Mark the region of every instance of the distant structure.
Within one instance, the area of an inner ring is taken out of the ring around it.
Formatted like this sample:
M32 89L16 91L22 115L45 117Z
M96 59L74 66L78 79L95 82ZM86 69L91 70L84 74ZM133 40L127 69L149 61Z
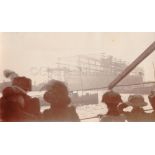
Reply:
M127 63L121 60L117 59L112 56L107 56L103 53L99 56L96 55L92 56L80 55L71 57L67 57L59 58L58 60L57 67L53 68L48 68L48 75L50 75L50 78L54 78L65 82L68 86L70 90L80 90L98 88L104 87L108 85L113 79L127 67ZM137 68L119 83L121 84L126 84L143 83L143 77L144 73L142 68Z

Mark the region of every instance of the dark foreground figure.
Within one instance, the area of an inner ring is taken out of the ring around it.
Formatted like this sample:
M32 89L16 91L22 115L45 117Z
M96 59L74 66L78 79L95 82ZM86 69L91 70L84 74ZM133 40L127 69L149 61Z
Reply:
M120 94L116 92L112 91L109 91L105 93L102 97L102 103L103 101L106 105L108 109L108 110L107 114L102 117L100 121L103 122L124 122L126 119L124 115L122 113L121 115L118 109L118 106L122 101Z
M64 122L76 122L80 121L75 109L71 104L71 101L69 95L68 90L64 83L60 81L54 80L52 80L45 86L46 92L44 95L44 100L50 104L50 109L44 111L43 116L43 121L47 121Z
M17 86L24 90L26 92L24 96L23 95L25 104L24 108L25 112L29 113L33 115L39 116L40 114L40 103L38 98L32 98L31 96L27 95L27 92L32 90L32 84L31 79L30 79L26 77L17 77L13 79L12 84L13 86Z
M154 122L155 120L155 90L151 91L151 92L148 97L150 103L153 109L153 111L154 112L150 113L149 117L149 121L152 122Z
M41 115L40 108L40 103L38 98L33 98L26 93L31 90L32 86L31 81L31 79L24 77L19 76L14 72L10 71L6 71L5 73L6 77L10 77L12 85L8 87L4 88L3 93L2 91L2 96L0 99L0 117L1 121L8 122L22 122L27 121L25 122L34 121L45 121L66 122L76 122L80 121L75 109L71 104L71 102L67 88L63 82L55 80L50 81L45 87L46 88L46 92L44 95L44 100L48 102L50 105L50 109L46 110Z
M125 115L127 119L127 121L132 122L145 122L149 120L149 114L145 113L144 109L142 108L145 106L147 106L147 104L144 100L144 97L141 95L131 95L128 97L128 101L125 103L127 106L131 106L132 108L131 112L124 112Z
M1 122L2 121L40 121L41 119L40 106L39 99L37 98L33 98L28 95L27 94L28 91L31 91L32 86L31 81L31 79L24 77L17 76L13 76L13 77L11 80L12 85L9 87L4 88L3 93L2 91L2 96L0 100Z
M14 122L33 121L37 121L37 117L36 116L26 112L25 110L25 106L24 97L26 95L24 91L18 87L14 86L10 87L8 87L3 90L2 95L3 95L0 100L1 117L1 121L8 122Z

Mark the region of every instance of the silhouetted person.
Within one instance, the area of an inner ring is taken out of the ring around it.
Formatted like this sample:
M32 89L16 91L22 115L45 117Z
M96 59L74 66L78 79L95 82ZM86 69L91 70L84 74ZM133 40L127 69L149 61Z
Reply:
M149 121L155 121L155 90L151 91L150 95L148 97L150 103L153 109L153 111L154 112L150 113Z
M65 122L75 122L80 121L75 109L71 104L71 101L68 92L68 90L64 83L60 81L55 80L51 80L45 87L46 91L44 95L44 100L48 102L50 105L50 109L44 111L43 113L43 117L44 121L48 121Z
M26 94L25 94L24 98L25 104L25 108L24 106L25 112L35 115L37 115L39 118L40 116L40 103L38 98L33 98ZM21 88L27 93L27 92L32 90L32 84L31 79L24 77L15 77L12 81L12 85L15 86L17 86Z
M155 109L155 90L151 91L151 92L148 97L148 98L153 109L154 111Z
M3 90L1 100L0 98L1 105L0 103L1 113L1 117L2 121L7 122L30 121L32 121L36 119L36 117L32 115L25 112L24 109L25 104L24 100L25 92L21 89L19 87L13 86L11 87L7 87Z
M120 102L121 104L122 100L120 94L116 92L112 91L109 91L105 93L102 97L102 103L103 101L106 105L108 109L108 110L107 114L102 117L100 121L103 122L124 122L125 120L125 119L124 115L120 114L118 108L117 108Z
M143 122L148 120L148 114L145 113L143 107L146 106L147 106L147 104L144 100L144 97L141 95L131 95L128 97L128 101L126 103L127 105L132 107L132 108L131 112L124 112L125 115L127 119L127 121L132 122Z

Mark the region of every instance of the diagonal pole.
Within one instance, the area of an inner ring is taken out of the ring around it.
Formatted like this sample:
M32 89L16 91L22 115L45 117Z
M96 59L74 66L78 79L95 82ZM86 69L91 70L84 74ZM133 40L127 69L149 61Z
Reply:
M120 74L109 84L108 89L112 90L111 89L113 88L124 78L139 64L140 63L148 56L155 50L155 40L145 51L132 62L125 70L122 70L124 71Z

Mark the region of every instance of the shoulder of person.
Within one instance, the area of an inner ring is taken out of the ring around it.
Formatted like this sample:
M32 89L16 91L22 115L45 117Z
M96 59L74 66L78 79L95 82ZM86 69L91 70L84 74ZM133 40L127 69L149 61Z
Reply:
M78 117L77 111L76 113L76 108L74 106L70 106L69 108L68 106L68 112L73 115L77 115Z
M153 113L146 113L146 121L149 122L155 122L155 112L151 112Z
M112 116L105 115L103 116L102 117L100 121L103 122L111 122L112 118Z
M72 121L77 122L81 121L80 120L78 115L76 111L76 109L73 105L69 105L68 108L70 114L72 118Z
M116 122L114 121L118 122L122 122L123 120L123 123L126 119L125 115L121 114L117 116L113 116L105 115L101 118L101 122Z

